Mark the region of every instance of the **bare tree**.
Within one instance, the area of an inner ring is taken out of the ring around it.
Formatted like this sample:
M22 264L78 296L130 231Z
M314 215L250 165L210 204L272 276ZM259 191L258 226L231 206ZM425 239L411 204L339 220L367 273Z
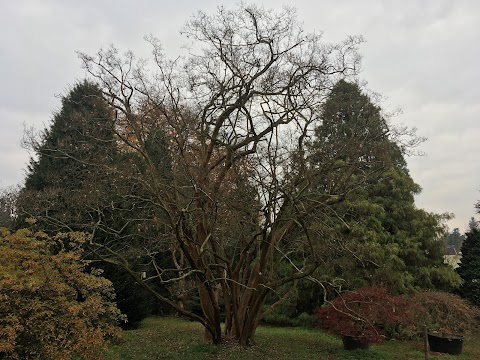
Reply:
M122 57L114 47L93 56L79 53L85 68L103 89L104 96L116 111L115 128L123 152L137 154L143 165L126 169L146 191L142 200L161 210L164 232L151 243L150 255L162 247L172 249L176 265L174 269L157 268L156 278L165 283L188 281L195 284L204 314L199 316L151 289L159 300L204 325L207 338L214 343L221 343L221 306L225 311L225 333L245 345L253 343L255 330L260 320L266 296L281 285L311 275L319 264L321 233L312 233L310 223L321 221L329 205L341 201L347 189L338 186L312 187L312 176L319 176L318 171L307 166L305 144L319 118L323 101L331 86L342 77L356 75L361 61L355 47L363 40L353 36L336 45L322 43L321 34L304 34L291 8L277 14L254 6L241 6L233 11L222 8L213 16L200 12L187 23L183 32L192 41L191 54L185 59L166 61L156 38L148 38L153 47L154 70L130 53ZM152 129L162 129L171 158L171 175L165 176L147 145ZM121 253L106 245L92 243L91 247L99 256L128 270L130 266ZM349 165L334 169L348 177ZM150 286L131 270L132 274L145 288ZM336 176L330 176L327 181L334 182Z
M19 190L18 186L11 186L0 189L0 227L11 227L14 220L16 216L16 202L18 195Z

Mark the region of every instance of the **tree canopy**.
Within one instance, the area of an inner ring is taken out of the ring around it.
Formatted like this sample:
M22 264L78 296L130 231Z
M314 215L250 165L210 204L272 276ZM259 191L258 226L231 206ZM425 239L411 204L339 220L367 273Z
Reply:
M109 201L104 196L106 188L110 187L109 178L112 174L107 171L107 166L112 163L115 156L116 146L111 128L112 110L102 99L99 87L89 82L76 84L67 96L63 97L61 110L55 115L50 129L46 129L39 141L32 139L31 144L37 155L37 160L32 159L28 170L25 186L19 194L18 205L19 221L23 222L24 217L35 216L44 231L53 233L67 229L76 230L86 230L86 224L94 222L97 209ZM101 165L103 171L97 171Z
M336 84L325 103L321 124L316 129L317 136L312 145L313 151L312 162L322 164L327 158L343 153L342 161L368 162L369 167L364 169L358 168L345 179L351 190L346 194L345 200L331 208L338 216L331 216L332 221L329 225L330 242L332 251L326 252L332 261L327 261L323 273L345 280L345 286L352 288L370 285L387 287L391 292L404 293L419 289L452 289L459 285L459 279L449 267L443 264L443 246L439 240L443 230L440 216L415 208L414 195L420 192L420 188L410 177L400 144L395 141L395 129L389 128L380 108L373 104L369 96L363 93L358 85L341 80ZM363 158L351 154L356 148L368 148ZM368 144L361 142L372 137ZM369 174L366 178L365 171Z
M121 60L116 49L109 49L96 56L80 54L85 67L102 88L105 97L116 111L115 126L116 134L126 152L137 154L142 164L132 168L130 176L137 178L152 204L163 213L164 236L152 245L153 249L165 247L175 251L177 268L169 269L157 267L158 278L167 282L187 280L197 288L202 310L201 316L187 312L169 299L156 294L159 299L203 324L209 337L216 343L221 343L221 306L225 310L227 335L235 337L243 344L252 342L255 329L261 317L262 305L268 293L283 283L312 274L317 265L312 237L302 235L309 231L303 219L313 214L312 208L340 201L342 197L342 189L330 193L314 191L292 161L292 154L303 149L306 136L316 121L319 109L328 90L341 76L354 75L360 62L355 47L362 39L352 37L337 45L323 44L319 35L303 33L292 11L275 14L253 6L241 6L236 10L219 9L213 16L200 12L185 26L184 33L196 43L191 57L173 62L165 60L156 39L149 39L154 48L154 63L157 68L156 74L150 76L142 61L137 62L131 53ZM147 148L147 134L158 128L162 129L172 157L172 171L170 181L160 172ZM104 244L96 244L96 251L107 261L125 265L122 257L105 249ZM294 248L305 253L301 262L293 264L288 254ZM281 277L276 270L281 262L291 268Z
M124 154L117 144L113 127L113 110L103 98L100 88L92 82L84 81L76 84L62 99L62 107L54 117L50 128L45 129L40 139L32 144L37 156L37 160L31 160L24 188L19 192L16 211L17 215L17 226L23 227L25 218L33 217L37 220L35 226L52 235L60 231L84 231L91 233L95 242L102 243L115 242L115 248L129 258L139 256L137 249L143 245L142 241L152 233L148 229L153 217L134 182L122 175L128 168L128 164L135 165L135 161L130 154ZM119 308L128 316L128 326L132 326L153 311L152 299L125 271L98 262L90 266L104 269L104 276L114 283ZM148 151L153 153L152 159L160 158L157 141L152 144L149 137ZM146 263L140 261L132 267L139 272L148 270L148 255Z

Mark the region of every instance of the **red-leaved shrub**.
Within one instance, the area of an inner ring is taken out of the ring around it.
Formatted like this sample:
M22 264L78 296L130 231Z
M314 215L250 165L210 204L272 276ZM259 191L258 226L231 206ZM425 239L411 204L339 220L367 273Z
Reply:
M350 336L356 339L372 343L378 343L391 336L391 332L398 332L400 327L408 327L412 325L412 321L408 307L407 298L402 296L396 296L388 294L386 290L381 288L363 288L353 291L347 291L343 292L336 298L326 306L319 309L318 314L319 326L333 334L341 336Z

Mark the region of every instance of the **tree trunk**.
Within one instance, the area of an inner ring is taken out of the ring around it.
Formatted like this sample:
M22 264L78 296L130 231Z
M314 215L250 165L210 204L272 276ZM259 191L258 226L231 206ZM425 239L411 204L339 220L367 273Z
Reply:
M226 304L226 316L231 316L226 318L225 331L226 336L230 337L237 340L239 344L245 347L254 345L254 335L257 327L261 319L262 313L262 307L269 289L261 286L256 288L246 288L233 284L229 289L228 296L224 296L224 300Z
M202 282L198 288L201 306L202 310L204 314L207 326L205 328L205 341L210 342L214 344L221 344L222 340L221 326L220 311L218 304L217 297L218 290L214 289L207 282Z

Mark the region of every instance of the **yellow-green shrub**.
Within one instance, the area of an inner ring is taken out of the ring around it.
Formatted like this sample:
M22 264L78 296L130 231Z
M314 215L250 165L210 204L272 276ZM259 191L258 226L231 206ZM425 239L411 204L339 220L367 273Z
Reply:
M83 359L95 359L107 338L120 335L117 322L122 318L113 301L114 293L110 282L94 273L88 273L83 270L87 262L81 258L82 253L81 244L85 238L84 233L63 233L51 238L43 233L33 233L25 229L12 233L4 228L0 229L0 358L21 359L68 359L73 356Z

